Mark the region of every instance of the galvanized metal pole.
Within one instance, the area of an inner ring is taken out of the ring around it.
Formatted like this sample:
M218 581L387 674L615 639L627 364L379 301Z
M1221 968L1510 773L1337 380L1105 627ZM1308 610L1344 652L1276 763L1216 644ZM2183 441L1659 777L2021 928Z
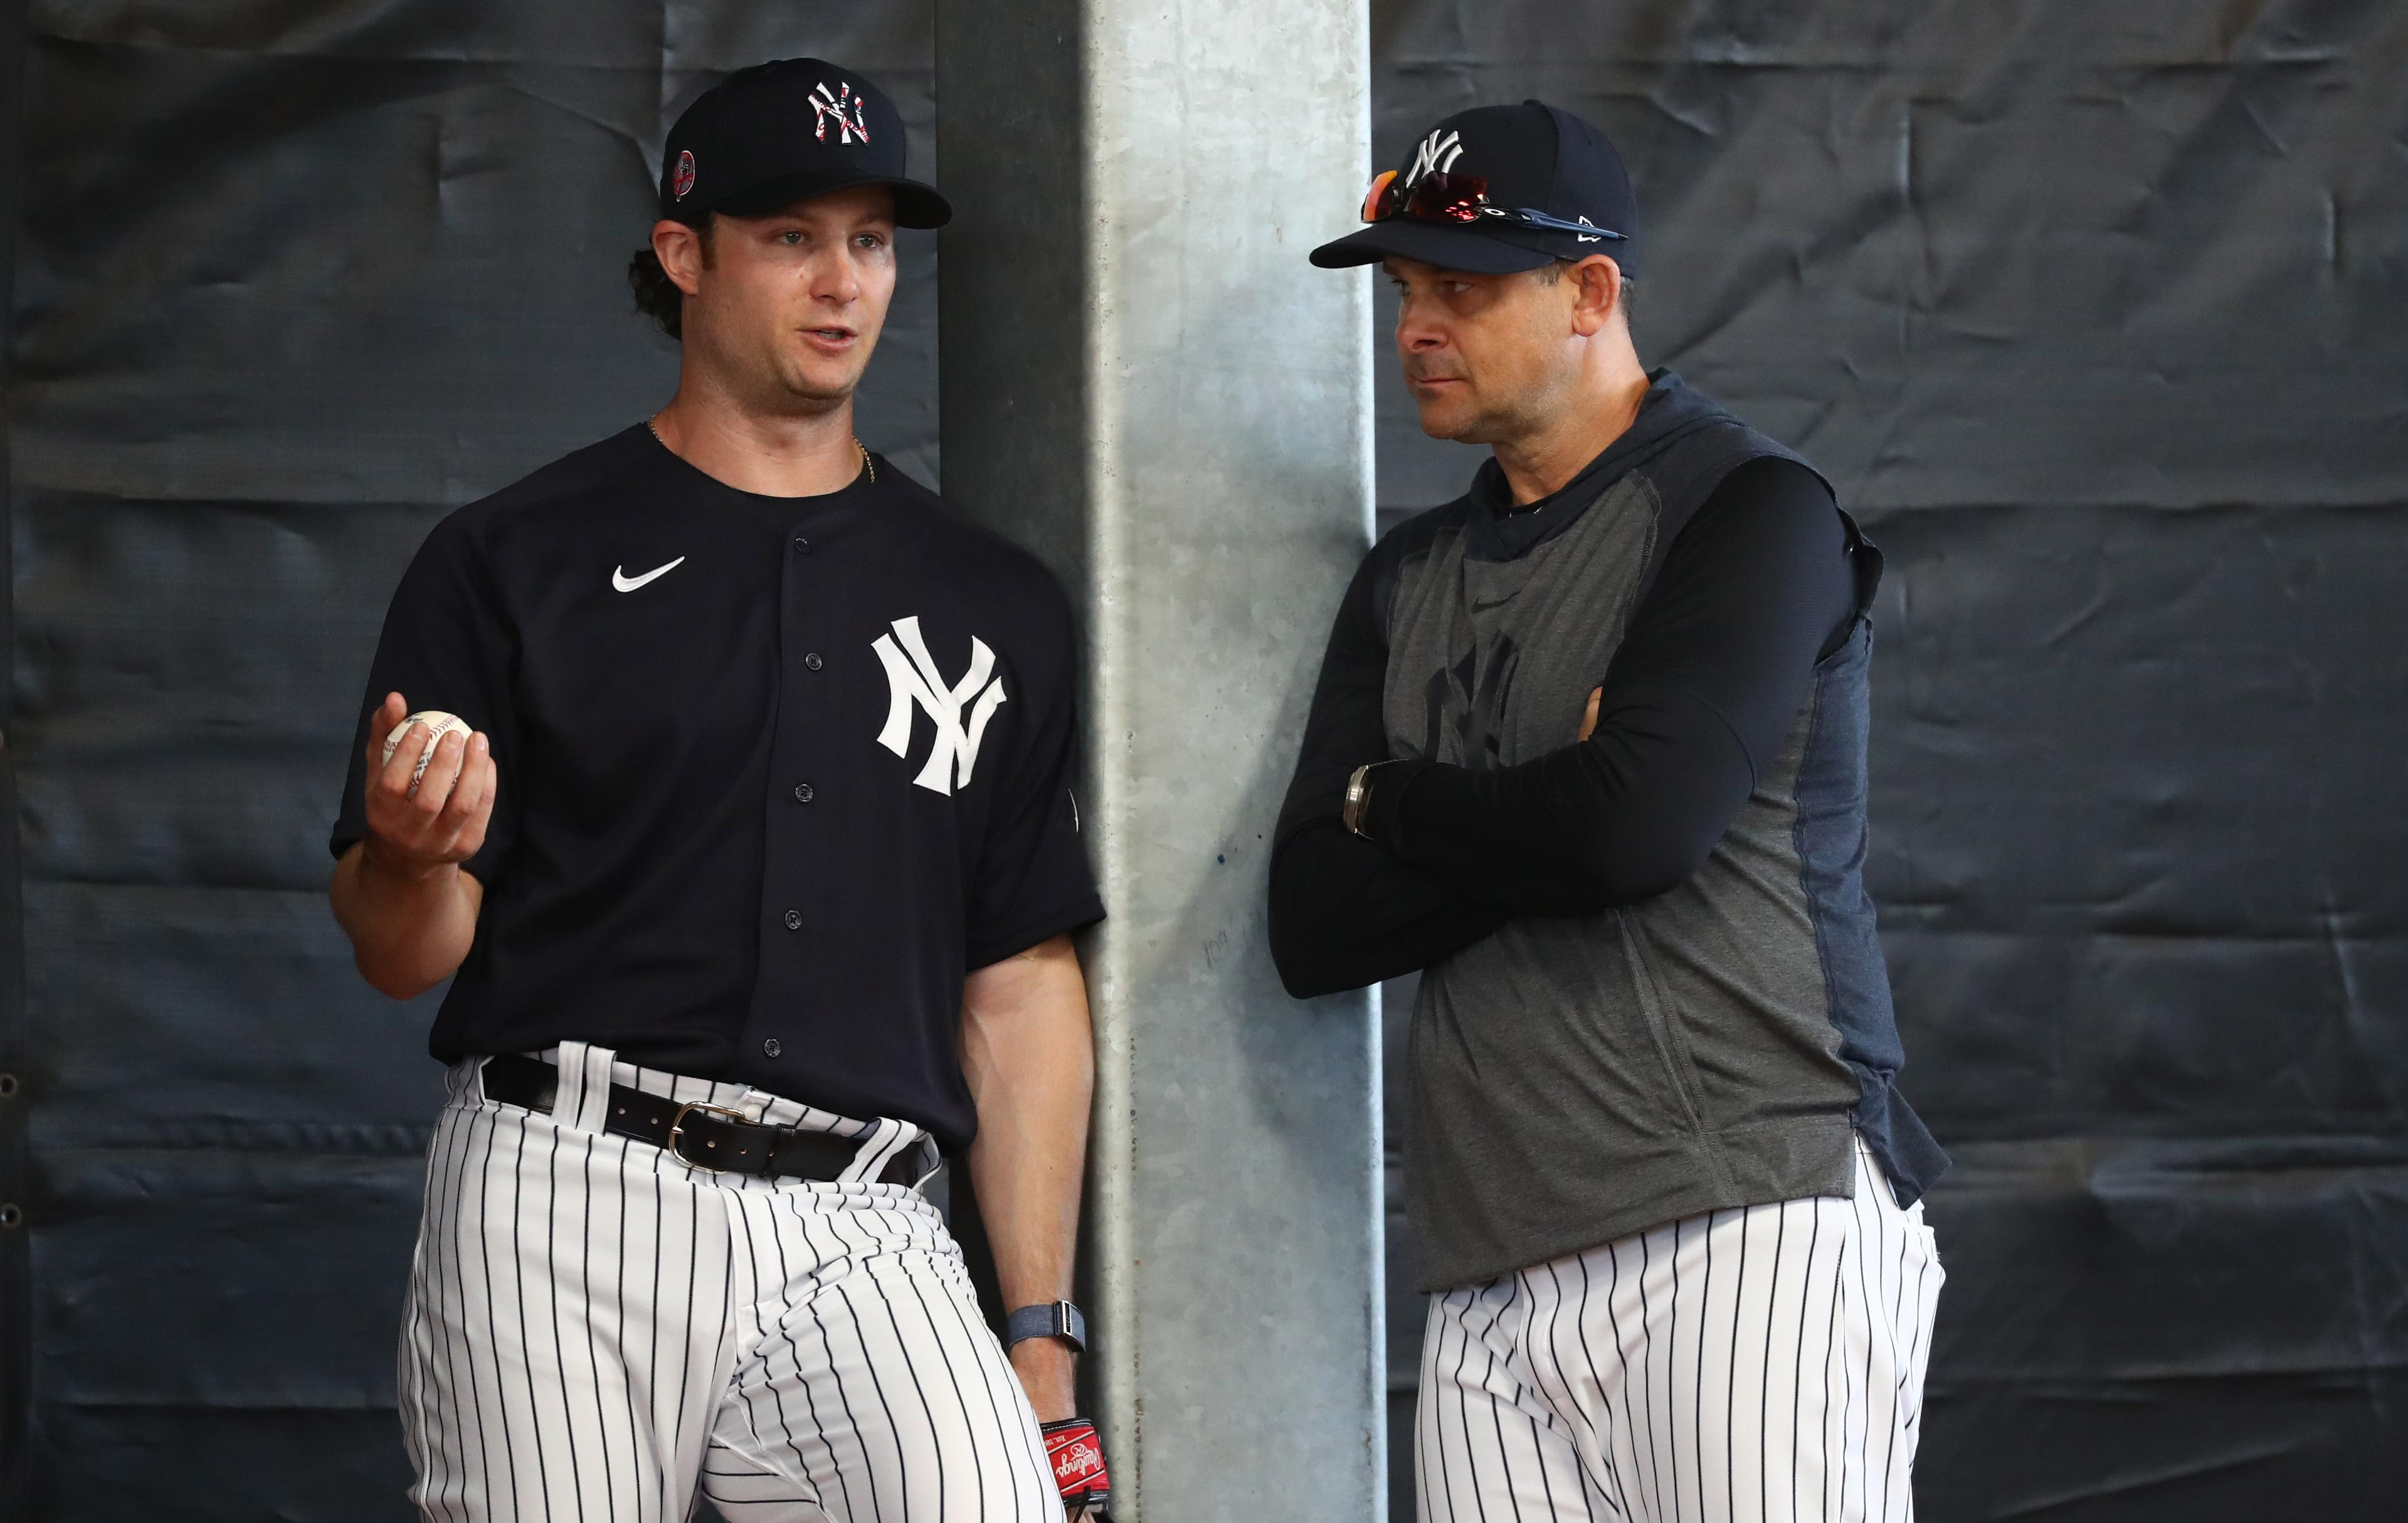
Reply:
M942 459L946 496L1047 556L1082 606L1089 668L1086 827L1111 917L1085 949L1098 1014L1100 1071L1087 1261L1097 1348L1090 1373L1130 1519L1190 1523L1384 1517L1378 1027L1369 995L1296 1004L1277 985L1263 931L1266 853L1330 614L1371 530L1369 280L1308 268L1305 251L1348 223L1368 167L1368 25L1363 0L938 0L938 138L941 180L960 213L939 244Z

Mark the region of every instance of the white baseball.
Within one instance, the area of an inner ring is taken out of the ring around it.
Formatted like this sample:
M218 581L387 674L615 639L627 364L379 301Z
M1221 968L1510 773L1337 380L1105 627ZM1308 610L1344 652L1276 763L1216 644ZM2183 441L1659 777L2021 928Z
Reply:
M408 792L413 797L439 741L445 735L455 732L469 735L473 728L458 716L446 711L429 710L410 714L387 736L383 744L382 763L389 764L403 739L414 726L424 726L432 732L425 748L419 757Z

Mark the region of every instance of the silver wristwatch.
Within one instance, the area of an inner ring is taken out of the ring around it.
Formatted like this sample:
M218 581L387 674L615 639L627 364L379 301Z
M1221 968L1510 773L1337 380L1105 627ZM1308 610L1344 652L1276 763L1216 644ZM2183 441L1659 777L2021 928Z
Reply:
M1372 769L1370 763L1355 769L1348 782L1341 812L1342 824L1351 833L1369 839L1364 827L1369 795L1369 774Z

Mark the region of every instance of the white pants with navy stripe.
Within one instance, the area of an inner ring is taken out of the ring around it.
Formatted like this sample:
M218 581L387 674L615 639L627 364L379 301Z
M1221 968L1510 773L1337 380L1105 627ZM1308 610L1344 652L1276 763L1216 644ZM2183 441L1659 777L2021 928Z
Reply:
M957 1248L937 1211L910 1187L867 1183L924 1133L899 1121L853 1122L738 1086L681 1078L614 1061L609 1051L566 1042L556 1053L563 1081L550 1114L483 1099L475 1062L458 1066L430 1154L425 1205L401 1340L399 1401L417 1479L410 1495L426 1519L666 1523L689 1517L702 1494L735 1523L1061 1523L1063 1513L1033 1414L996 1341L982 1319ZM604 1134L604 1101L610 1083L739 1110L757 1118L861 1138L861 1152L842 1181L822 1184L742 1178L694 1170L657 1147Z
M1855 1199L1799 1199L1692 1217L1432 1300L1424 1345L1415 1452L1420 1516L1426 1523L1537 1523L1569 1519L1665 1523L1912 1523L1912 1473L1935 1303L1944 1277L1920 1204L1903 1211L1859 1141Z

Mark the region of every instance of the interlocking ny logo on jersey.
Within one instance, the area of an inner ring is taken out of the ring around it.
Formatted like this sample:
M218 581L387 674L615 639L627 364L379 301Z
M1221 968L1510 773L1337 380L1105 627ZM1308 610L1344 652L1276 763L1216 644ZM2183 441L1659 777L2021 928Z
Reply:
M1455 664L1433 674L1425 687L1426 729L1423 757L1450 761L1472 770L1487 770L1498 765L1505 710L1519 660L1519 651L1511 636L1500 632L1484 648L1475 643ZM1456 746L1452 754L1441 746L1451 731Z
M994 673L995 654L982 639L972 637L970 668L960 682L948 686L924 640L917 615L894 621L891 634L882 634L872 644L890 683L890 707L877 743L908 761L915 708L934 721L936 734L928 760L912 782L945 796L969 783L984 731L997 708L1007 700L1001 678Z
M864 102L853 94L848 82L840 81L838 92L832 93L824 80L816 88L810 99L815 110L815 138L824 141L831 120L838 126L840 145L853 143L856 138L865 143L869 140L864 119Z
M1459 132L1450 131L1442 135L1434 130L1420 144L1412 164L1404 178L1405 185L1410 186L1427 172L1447 173L1463 151Z

